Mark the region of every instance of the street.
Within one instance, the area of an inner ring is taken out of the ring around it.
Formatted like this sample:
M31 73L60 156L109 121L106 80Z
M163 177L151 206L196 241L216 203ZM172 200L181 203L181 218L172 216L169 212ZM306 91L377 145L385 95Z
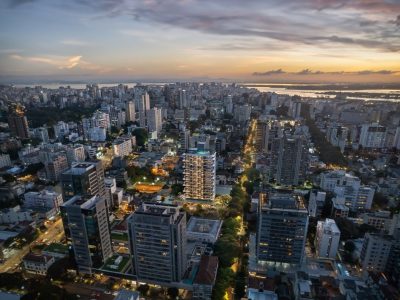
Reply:
M7 259L4 263L0 265L0 273L7 272L11 272L15 271L21 262L23 257L30 252L31 247L37 243L38 244L44 243L49 244L53 242L59 242L64 236L64 232L62 222L60 218L52 224L47 224L48 230L45 232L40 234L38 238L30 244L26 245L21 249L16 249L12 251L14 251L14 255Z

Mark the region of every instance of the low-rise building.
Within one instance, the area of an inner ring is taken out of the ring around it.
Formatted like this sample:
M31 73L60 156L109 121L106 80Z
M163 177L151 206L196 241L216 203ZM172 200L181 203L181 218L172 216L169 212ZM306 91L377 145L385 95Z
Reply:
M207 219L195 217L191 217L188 222L187 227L187 236L188 240L203 242L210 243L214 244L217 240L219 236L222 224L222 221L220 220Z
M51 256L45 255L41 255L30 253L28 253L23 259L24 268L26 272L35 274L40 275L46 275L48 270L53 263L55 262L55 258Z
M214 256L202 256L200 262L199 266L199 270L194 280L193 285L193 295L192 299L199 300L206 300L211 299L212 294L212 290L214 286L216 279L218 268L218 257Z
M35 218L34 214L32 210L22 210L20 206L18 205L12 208L3 209L0 213L0 224L6 224L17 223L25 221L33 221Z
M39 192L29 192L24 194L24 202L23 206L27 208L36 208L40 207L47 208L52 208L56 209L57 212L59 212L59 206L63 203L63 199L62 194L58 193L54 191L44 190L43 190Z

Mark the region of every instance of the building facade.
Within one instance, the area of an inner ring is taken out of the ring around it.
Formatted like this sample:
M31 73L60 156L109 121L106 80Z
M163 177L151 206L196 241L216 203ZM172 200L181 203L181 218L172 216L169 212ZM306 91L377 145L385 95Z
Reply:
M135 274L139 281L163 285L167 285L172 283L181 281L186 270L187 265L186 260L186 214L179 211L180 206L143 203L128 220L129 240L130 248L132 256L132 266Z
M209 151L200 151L196 149L193 149L188 152L183 154L184 174L184 193L185 199L190 200L212 201L215 199L216 179L216 153L211 154Z
M391 236L377 235L376 234L366 233L360 255L360 259L362 267L364 272L367 271L383 272L386 267L393 243L393 239Z
M303 259L308 225L308 212L305 207L303 198L290 192L274 192L269 193L259 201L258 216L258 221L256 253L258 262L262 264L277 264L300 265Z
M270 159L271 167L271 178L274 178L278 184L285 185L297 185L304 180L307 164L307 153L305 147L305 141L303 136L299 135L291 135L285 134L281 137L275 138L273 144L272 142Z
M76 263L77 263L79 272L91 275L93 267L100 267L112 254L112 248L108 215L108 211L105 199L97 195L90 197L74 196L63 204L60 209L65 233L67 240L72 246Z
M318 257L335 259L339 245L340 239L340 231L333 219L327 219L324 221L318 221L317 225L316 236L316 250Z
M91 196L98 195L105 198L104 171L101 161L96 161L94 162L81 162L73 163L71 168L63 173L61 176L61 182L63 191L63 195L64 201L71 199L74 195Z

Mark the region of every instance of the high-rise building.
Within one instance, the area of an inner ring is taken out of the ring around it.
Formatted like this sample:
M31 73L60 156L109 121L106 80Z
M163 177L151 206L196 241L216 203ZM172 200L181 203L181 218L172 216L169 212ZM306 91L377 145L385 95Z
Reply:
M147 124L149 132L156 132L157 134L157 136L161 133L163 121L162 116L162 112L161 108L160 108L155 107L147 111Z
M186 90L184 90L180 89L179 92L179 104L178 108L181 109L181 110L186 108L187 106L187 95Z
M49 141L49 137L47 128L43 127L37 127L39 128L35 128L33 131L35 138L39 139L40 140L44 143L48 143Z
M324 221L318 221L317 225L316 236L316 251L318 257L335 259L337 252L340 240L340 231L333 219L327 219Z
M67 123L63 121L60 121L53 126L54 131L54 135L56 139L62 140L65 135L69 134L69 130L70 131L68 123Z
M360 259L363 271L370 271L381 272L385 270L386 266L391 250L393 243L393 237L378 234L366 233L363 244L360 254Z
M195 200L212 201L215 199L216 179L216 153L211 154L209 151L201 151L197 149L190 149L189 152L183 154L184 176L184 191L185 199L190 200Z
M30 137L28 124L27 119L24 112L24 107L18 104L10 106L9 107L8 124L12 135L18 137L22 139L29 139Z
M267 153L268 149L269 133L269 126L268 122L260 120L257 120L256 126L255 139L255 147L257 152L260 153Z
M83 145L79 144L74 144L76 145L68 145L66 148L67 157L69 166L72 166L72 163L75 162L81 162L85 161L86 157L85 152Z
M145 128L147 124L147 114L150 109L150 98L148 93L146 91L141 97L139 103L139 109L138 107L139 113L139 123L141 127Z
M304 180L307 164L307 155L304 137L300 135L293 135L285 134L281 137L276 138L272 144L270 159L271 161L271 173L270 171L271 178L274 178L278 184L287 185L297 185Z
M163 285L167 285L172 283L181 281L186 270L187 265L186 260L186 216L185 212L180 212L180 206L151 203L144 203L128 218L129 243L132 256L132 264L134 273L139 281Z
M289 110L289 114L292 118L296 119L300 118L301 112L301 102L299 101L291 101L290 104Z
M360 138L359 144L363 147L366 148L381 148L385 146L387 132L387 128L376 123L371 123L373 124L366 124L362 125L361 129Z
M226 101L224 101L225 107L225 113L230 114L232 115L233 113L233 104L232 97L231 95L227 95L224 100Z
M66 238L73 248L75 260L77 264L79 272L91 275L93 267L100 267L112 254L112 248L107 206L104 198L97 196L93 196L88 198L77 195L73 197L64 203L60 209Z
M52 160L45 164L46 175L47 179L53 181L57 181L59 180L61 175L64 171L68 169L68 162L65 154L61 153L59 154L55 154L52 158Z
M101 161L94 162L81 162L73 163L71 168L63 173L61 176L61 180L63 192L64 201L71 199L75 195L87 196L91 196L98 195L105 199L104 172L104 170Z
M303 259L308 225L308 212L305 207L303 198L290 192L277 192L271 191L259 201L258 218L258 224L256 248L257 261L261 264L280 264L284 266L295 265L300 265Z
M251 112L252 108L251 105L247 104L243 105L239 105L234 107L234 118L237 122L242 123L244 123L250 120Z
M186 152L189 148L190 134L190 130L183 126L180 131L179 136L180 148L178 149L178 153L181 154Z
M135 105L134 101L128 101L126 104L125 110L126 114L126 121L129 122L134 122L136 121L135 112Z
M308 206L309 216L312 217L318 217L321 215L323 208L325 204L326 196L326 192L313 190L310 193Z

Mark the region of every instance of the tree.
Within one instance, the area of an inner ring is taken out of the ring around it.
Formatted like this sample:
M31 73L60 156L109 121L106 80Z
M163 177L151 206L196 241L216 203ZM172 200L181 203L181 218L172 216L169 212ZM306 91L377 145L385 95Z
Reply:
M386 208L389 202L389 199L381 193L377 192L375 192L373 200L373 204L381 208Z
M30 174L31 175L36 175L36 173L40 170L44 168L44 167L43 163L40 162L38 163L28 165L28 167L24 170L23 174L26 175Z
M243 183L244 188L245 186L246 192L250 195L252 195L254 191L254 182L252 181L247 181Z
M146 129L142 128L136 128L132 133L133 136L135 136L137 145L140 146L144 146L147 141L148 137L148 133L147 133Z
M60 280L66 280L67 270L71 265L71 262L68 256L55 261L49 268L47 272L47 278L51 279Z
M350 240L346 242L344 246L344 250L347 252L352 253L356 248L356 247L353 241Z
M142 296L147 296L147 294L150 288L150 286L146 284L142 285L138 285L140 286L136 290L140 292Z
M171 187L171 192L173 195L177 195L183 192L184 188L182 184L172 184Z
M244 266L237 274L236 280L235 291L235 296L239 299L243 298L245 295L246 287L246 272Z
M172 299L176 299L179 295L179 290L175 287L171 287L169 288L168 288L167 292L168 296Z
M212 299L215 300L223 300L224 298L225 293L228 287L233 283L234 279L234 275L233 271L229 268L225 268L219 267L216 282L213 289L212 294Z
M248 180L253 181L255 181L260 178L260 171L254 168L249 168L249 169L245 171L245 174L248 178Z
M2 175L2 178L7 182L12 182L16 181L16 177L11 174L5 173L7 174Z

